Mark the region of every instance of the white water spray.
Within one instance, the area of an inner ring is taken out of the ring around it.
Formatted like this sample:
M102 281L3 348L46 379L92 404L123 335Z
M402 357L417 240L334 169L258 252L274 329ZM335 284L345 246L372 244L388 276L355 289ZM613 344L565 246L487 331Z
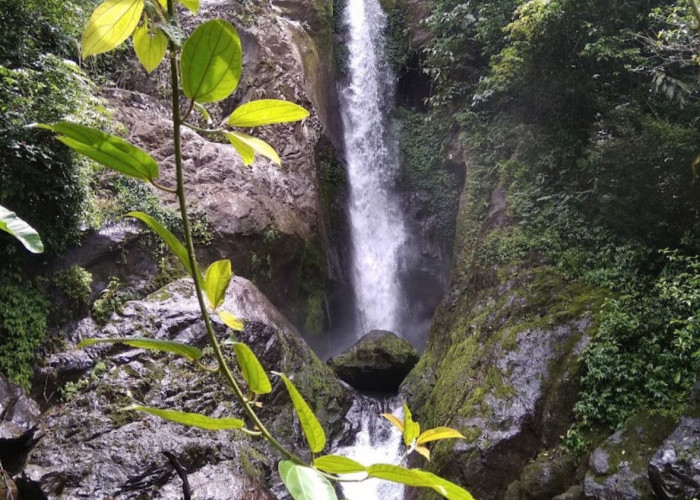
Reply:
M387 116L394 101L395 79L385 55L383 35L386 19L378 0L349 0L345 8L344 19L347 30L349 57L349 80L340 91L349 186L349 213L351 230L353 286L358 310L358 337L373 329L386 329L401 334L404 296L398 277L407 237L406 227L397 196L391 193L399 166L396 137L392 137Z

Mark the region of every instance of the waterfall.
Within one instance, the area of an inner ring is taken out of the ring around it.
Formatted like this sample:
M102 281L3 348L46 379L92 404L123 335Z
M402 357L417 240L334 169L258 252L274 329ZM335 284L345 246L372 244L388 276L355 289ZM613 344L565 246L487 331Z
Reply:
M378 0L348 0L344 14L344 21L347 32L349 76L340 89L340 97L344 130L345 153L348 173L352 260L351 265L353 284L357 308L357 338L372 329L386 329L401 335L404 294L398 277L407 237L406 227L398 198L392 191L399 165L397 139L393 136L387 116L394 102L395 79L385 54L383 32L387 20Z

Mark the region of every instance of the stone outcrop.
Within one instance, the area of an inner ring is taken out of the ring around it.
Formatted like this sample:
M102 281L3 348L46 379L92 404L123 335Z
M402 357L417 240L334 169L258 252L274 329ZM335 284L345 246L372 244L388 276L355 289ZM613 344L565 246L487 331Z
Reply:
M356 389L380 392L396 392L400 384L413 367L417 363L419 356L415 348L408 342L402 339L392 332L373 329L345 352L329 359L328 364L337 376Z
M648 476L649 462L659 446L673 429L674 423L670 418L643 413L629 419L622 428L607 439L591 454L589 461L589 471L585 478L584 489L587 498L603 499L610 498L625 500L650 499L654 498Z
M40 426L45 435L32 452L23 473L23 482L38 487L51 498L101 497L138 498L181 498L182 483L165 454L171 453L186 472L194 492L201 498L270 499L278 454L264 442L233 431L208 432L190 428L123 409L134 403L161 408L201 413L216 417L243 417L230 392L217 376L205 373L184 359L123 346L105 344L85 349L68 349L47 359L41 375L52 381L48 386L63 386L64 403L53 406L41 419ZM266 368L291 374L299 390L308 400L329 434L341 427L343 416L351 404L351 396L315 356L290 324L250 282L242 278L233 278L223 307L245 321L245 330L235 337L248 343ZM67 340L70 346L81 339L96 337L140 336L178 341L202 347L207 344L191 284L181 279L145 299L128 303L122 316L114 316L104 329L99 329L90 319L84 320ZM263 398L265 405L258 413L274 434L302 456L309 456L286 392L279 380L273 379L273 393ZM217 332L223 340L232 333L216 322Z
M0 482L2 482L2 475L3 469L10 474L14 474L21 470L28 453L31 448L41 436L37 429L37 419L40 413L39 405L34 401L21 389L0 374Z

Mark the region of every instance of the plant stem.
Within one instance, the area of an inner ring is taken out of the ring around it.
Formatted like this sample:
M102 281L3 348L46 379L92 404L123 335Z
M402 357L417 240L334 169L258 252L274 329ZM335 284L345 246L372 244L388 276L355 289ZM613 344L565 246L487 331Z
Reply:
M276 439L270 434L248 402L235 379L224 357L219 343L216 337L204 299L201 282L202 278L197 264L192 235L187 209L184 185L184 174L181 144L181 131L182 119L180 113L179 101L180 97L176 47L170 41L170 64L173 120L173 139L174 143L177 192L185 239L185 243L193 275L196 294L209 341L214 351L219 367L219 372L233 389L237 399L262 435L268 442L290 460L303 465L304 461L288 450ZM174 4L174 0L168 0L167 3L169 16L174 19L176 15Z

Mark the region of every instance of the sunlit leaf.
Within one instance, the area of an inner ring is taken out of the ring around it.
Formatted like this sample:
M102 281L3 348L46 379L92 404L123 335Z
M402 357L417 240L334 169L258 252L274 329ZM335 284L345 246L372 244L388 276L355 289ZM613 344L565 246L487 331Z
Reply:
M217 309L224 301L226 291L233 275L230 260L227 259L214 262L208 268L204 278L203 287L212 308Z
M244 378L248 384L251 391L258 394L266 394L271 392L271 384L265 371L255 354L245 343L235 342L233 348L240 368Z
M300 422L310 448L313 453L318 453L324 449L326 442L325 432L311 409L293 384L286 375L276 372L272 372L281 377L287 389Z
M132 347L144 349L171 353L179 355L195 361L202 359L202 353L198 348L188 345L172 341L162 340L158 340L140 337L126 337L124 338L115 338L85 339L78 344L78 347L84 347L97 344L124 344Z
M234 27L226 21L218 19L202 23L187 40L183 47L181 57L181 67L183 91L187 97L201 103L219 101L229 96L236 88L240 78L242 63L242 55L240 39Z
M392 414L388 413L382 413L381 416L386 419L390 422L395 426L403 433L404 429L404 425L402 421Z
M86 126L68 122L60 122L52 125L40 124L36 126L58 133L57 138L66 145L78 152L85 155L103 165L131 177L150 182L158 177L159 173L158 163L145 151L120 138Z
M415 451L424 457L429 461L430 461L430 452L428 448L424 446L418 445L415 447Z
M278 466L281 479L294 500L337 500L337 496L333 487L327 479L323 477L315 470L304 466L298 465L290 461L281 461Z
M231 132L226 132L225 134L229 140L229 141L239 154L243 161L246 166L250 165L254 161L255 155L255 150L249 145L238 137L238 135Z
M239 149L233 142L234 137L239 143L244 144L254 151L253 152L261 155L269 159L279 165L281 165L281 161L277 153L274 148L264 141L255 137L246 134L235 132L227 132L226 135L237 150ZM244 162L247 166L251 161L246 163L246 158L244 158ZM247 158L250 158L249 154L246 149Z
M242 105L235 109L228 119L228 124L235 127L245 128L297 121L305 118L309 116L309 112L299 105L287 101L272 99L266 99L249 102Z
M143 0L106 0L93 13L84 32L81 45L82 58L113 50L128 38L135 29L141 16L144 6Z
M139 60L149 74L158 67L165 56L167 48L168 42L167 36L159 29L155 30L155 33L151 33L146 24L144 24L136 28L133 39L134 50Z
M243 321L238 318L231 313L226 311L219 311L218 314L219 318L224 322L224 324L235 331L241 331L244 329L244 325Z
M404 443L406 446L410 446L413 442L420 434L420 426L418 422L413 422L412 415L406 403L404 401L403 405L404 417L404 429L403 433Z
M26 249L33 253L41 253L45 250L39 235L32 227L14 213L0 205L0 229L10 234L22 243Z
M132 217L140 220L146 224L160 236L163 241L167 244L191 276L195 276L189 259L189 255L184 245L166 228L159 222L143 212L134 211L126 214L126 216Z
M417 444L421 445L428 442L440 440L445 439L451 439L455 438L460 439L466 439L463 435L456 430L448 427L438 427L436 428L430 429L424 432L418 436L417 440Z
M430 488L446 498L450 500L474 500L472 495L462 488L440 477L426 471L418 469L407 469L402 467L389 464L376 464L368 467L368 472L369 476L416 487Z
M325 455L315 459L313 463L316 468L325 472L336 474L347 474L363 472L367 472L367 467L350 458L338 455Z
M183 4L186 8L195 13L199 10L199 0L178 0L179 2Z
M244 423L242 420L234 418L213 418L200 414L183 412L171 410L165 410L137 405L132 405L125 410L134 410L148 413L166 420L192 427L215 431L222 430L239 429L243 427Z

